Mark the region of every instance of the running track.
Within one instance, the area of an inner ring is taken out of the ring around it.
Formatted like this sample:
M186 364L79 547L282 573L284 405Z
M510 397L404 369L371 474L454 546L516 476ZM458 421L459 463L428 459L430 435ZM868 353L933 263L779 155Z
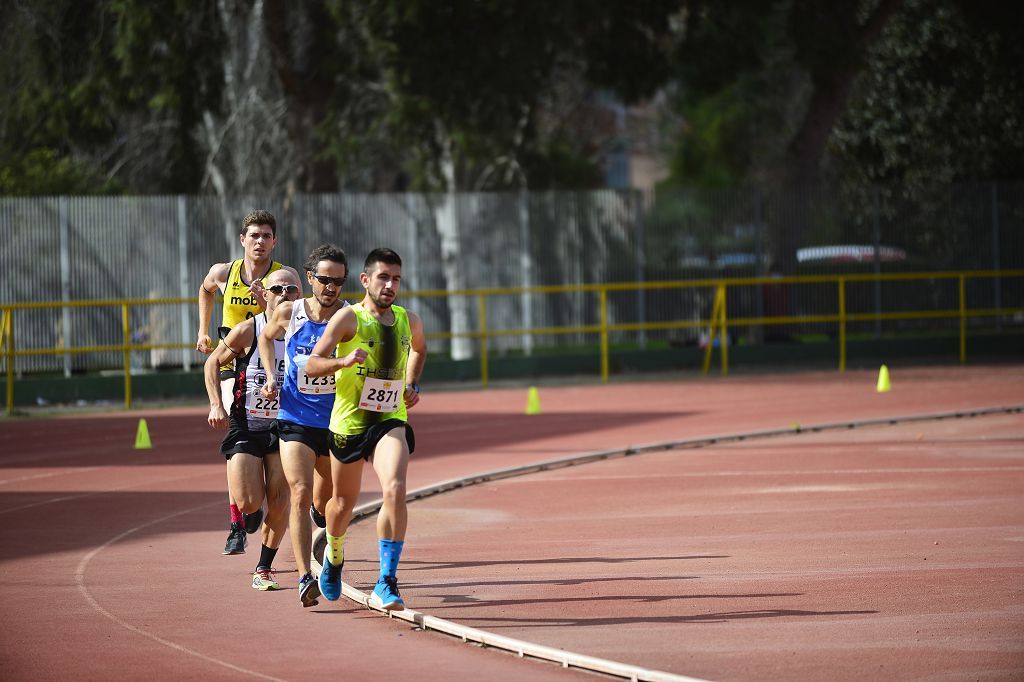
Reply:
M418 611L515 638L657 670L709 679L1019 679L1024 677L1024 416L1013 413L787 435L620 458L477 485L411 503L409 543L399 573L407 603ZM224 467L202 408L0 421L0 561L0 678L7 679L306 679L342 675L358 679L588 679L595 675L478 647L386 618L346 601L305 610L298 606L293 562L287 537L276 562L285 591L259 594L248 587L257 548L242 556L221 557L226 525ZM873 373L849 372L541 388L542 415L524 416L526 390L427 393L412 417L420 447L410 468L410 489L470 474L601 450L732 433L1024 405L1024 367L894 369L892 393L875 394ZM346 581L366 588L375 571L372 522L353 525L347 543ZM154 449L132 450L137 419L148 420ZM364 485L364 500L376 498L372 473Z

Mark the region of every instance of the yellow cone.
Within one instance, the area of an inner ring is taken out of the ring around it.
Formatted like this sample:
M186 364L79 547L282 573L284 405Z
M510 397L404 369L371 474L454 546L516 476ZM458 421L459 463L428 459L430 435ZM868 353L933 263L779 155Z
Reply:
M879 393L889 392L891 389L890 377L888 367L883 364L880 369L877 384L876 391Z
M531 386L529 390L527 404L525 412L527 415L540 414L541 410L539 395L538 391L536 387Z
M137 449L151 449L152 446L148 430L147 424L145 419L140 419L138 425L134 448Z

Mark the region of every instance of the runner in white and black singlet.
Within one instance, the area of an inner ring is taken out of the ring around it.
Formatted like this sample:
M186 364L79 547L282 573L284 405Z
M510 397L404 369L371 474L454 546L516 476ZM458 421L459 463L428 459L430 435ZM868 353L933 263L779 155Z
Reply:
M266 283L267 311L236 325L209 357L204 367L205 382L211 406L208 422L213 428L227 428L228 432L221 445L221 451L227 460L229 493L242 512L248 515L260 508L266 498L267 511L262 527L262 545L260 557L252 577L252 588L262 590L279 589L279 584L272 578L271 567L287 525L288 509L287 483L281 466L276 421L279 402L263 395L261 390L270 378L283 373L284 361L272 364L268 370L261 362L256 342L267 323L267 313L271 314L280 302L294 300L302 292L297 280L290 271L281 269L270 274ZM225 408L220 383L220 366L234 358L231 403ZM275 341L283 357L284 339Z

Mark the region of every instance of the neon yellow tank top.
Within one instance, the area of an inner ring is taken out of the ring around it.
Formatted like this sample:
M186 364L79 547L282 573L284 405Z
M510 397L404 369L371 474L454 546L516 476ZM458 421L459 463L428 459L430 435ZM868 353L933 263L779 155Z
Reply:
M387 419L407 420L407 411L403 400L406 368L411 345L411 330L406 309L396 305L391 306L395 319L392 326L383 325L359 304L350 306L357 318L357 331L351 340L338 344L335 356L341 358L360 346L367 350L367 358L363 364L341 369L336 374L336 394L330 422L330 431L342 435L360 435L373 425Z
M222 325L229 328L234 328L237 324L262 312L254 297L249 290L250 283L244 282L241 275L243 260L236 260L231 263L223 294ZM273 261L268 271L261 279L265 282L267 275L283 267L280 263Z

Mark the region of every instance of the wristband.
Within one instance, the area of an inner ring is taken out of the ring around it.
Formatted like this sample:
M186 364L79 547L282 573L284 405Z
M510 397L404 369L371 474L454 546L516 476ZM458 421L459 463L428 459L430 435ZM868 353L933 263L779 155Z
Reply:
M418 383L413 382L409 384L409 386L415 393L419 394L420 392L420 387Z

